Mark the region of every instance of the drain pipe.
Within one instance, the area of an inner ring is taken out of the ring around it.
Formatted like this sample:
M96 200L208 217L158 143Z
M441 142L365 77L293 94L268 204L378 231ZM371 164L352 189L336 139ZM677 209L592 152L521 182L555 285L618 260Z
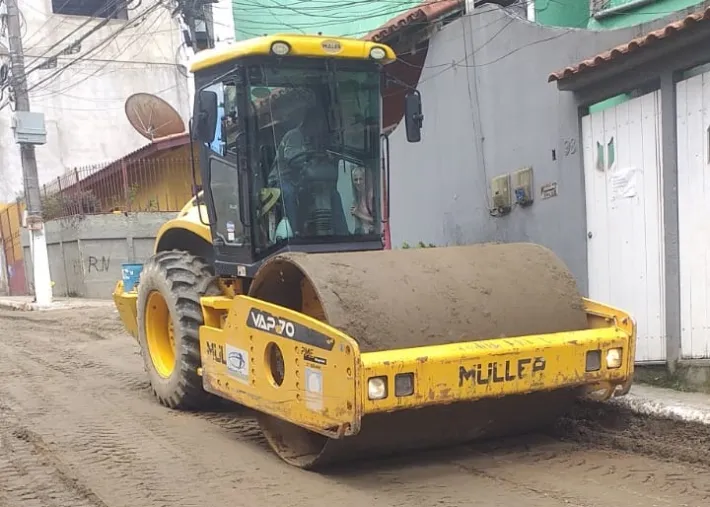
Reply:
M656 2L656 0L633 0L633 1L620 5L602 10L594 14L593 16L595 20L605 19L614 15L648 5Z

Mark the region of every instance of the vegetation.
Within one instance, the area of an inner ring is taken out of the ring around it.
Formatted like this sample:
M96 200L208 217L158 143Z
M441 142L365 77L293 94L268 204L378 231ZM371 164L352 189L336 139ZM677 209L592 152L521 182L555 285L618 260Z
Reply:
M432 243L425 244L423 241L419 241L417 245L413 246L411 246L406 242L405 241L402 245L402 249L417 248L434 248L437 246Z
M77 191L69 193L59 192L41 198L42 212L43 220L46 221L69 216L98 213L101 209L101 201L94 195L92 191L87 191Z

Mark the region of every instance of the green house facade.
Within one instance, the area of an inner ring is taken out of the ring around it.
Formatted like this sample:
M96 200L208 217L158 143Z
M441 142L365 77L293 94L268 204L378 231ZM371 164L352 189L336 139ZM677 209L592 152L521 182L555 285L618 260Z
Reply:
M622 28L639 25L665 17L672 13L701 6L703 2L696 0L534 0L535 22L545 25L596 30L606 30Z
M261 35L287 32L291 33L318 34L337 36L361 37L384 24L401 13L421 4L421 0L358 0L347 2L332 0L262 0L253 3L246 0L238 0L232 2L236 40L242 40Z

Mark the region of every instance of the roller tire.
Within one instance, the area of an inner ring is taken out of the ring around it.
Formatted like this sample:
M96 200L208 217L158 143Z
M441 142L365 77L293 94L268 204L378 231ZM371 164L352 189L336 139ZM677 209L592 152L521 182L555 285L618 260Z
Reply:
M195 256L186 251L173 250L158 252L146 262L141 274L137 300L137 320L141 353L154 395L162 405L179 410L194 410L211 408L219 404L220 399L203 389L202 380L197 371L201 366L200 348L198 332L203 320L200 298L204 295L220 295L221 291L212 269L203 258ZM146 308L149 294L154 291L159 292L164 299L173 322L173 328L175 347L175 365L169 377L164 378L155 369L148 347L146 332Z

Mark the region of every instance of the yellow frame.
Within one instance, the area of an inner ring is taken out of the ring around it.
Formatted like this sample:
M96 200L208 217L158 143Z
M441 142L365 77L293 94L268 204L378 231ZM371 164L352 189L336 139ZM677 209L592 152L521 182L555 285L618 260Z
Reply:
M384 44L352 38L330 37L288 34L278 34L269 36L258 37L233 43L216 48L205 50L197 53L191 62L189 70L195 72L225 63L235 59L251 56L270 55L273 42L286 42L292 50L283 58L296 57L331 58L342 59L372 60L369 54L373 48L382 48L385 52L385 58L378 60L373 60L386 65L396 60L396 54L390 47Z
M583 299L588 324L585 330L365 353L360 352L357 342L351 337L326 324L301 313L246 296L230 296L202 297L204 324L200 329L201 370L205 390L235 402L278 417L332 438L358 434L363 416L370 414L572 387L582 387L588 397L603 399L627 393L633 380L636 339L636 325L630 315L620 310L589 299ZM274 318L276 323L289 321L307 331L311 341L317 335L321 340L321 346L301 342L283 335L283 324L269 332L247 324L252 310ZM136 336L135 293L122 293L122 282L117 283L114 298L124 325ZM276 386L269 372L267 353L272 342L280 348L287 373L281 386ZM404 397L394 397L393 380L396 374L410 372L415 374L414 394ZM368 398L368 378L386 375L389 395L385 399L373 401ZM228 368L229 350L240 350L248 360L248 370L240 380ZM477 364L495 367L498 382L474 383L471 376ZM622 348L623 361L619 368L609 369L604 366L603 359L608 348ZM591 350L602 350L602 368L593 372L585 371L586 353ZM307 370L320 377L321 390L315 394L307 389ZM536 358L544 358L546 367L532 372ZM517 375L521 364L524 375Z

